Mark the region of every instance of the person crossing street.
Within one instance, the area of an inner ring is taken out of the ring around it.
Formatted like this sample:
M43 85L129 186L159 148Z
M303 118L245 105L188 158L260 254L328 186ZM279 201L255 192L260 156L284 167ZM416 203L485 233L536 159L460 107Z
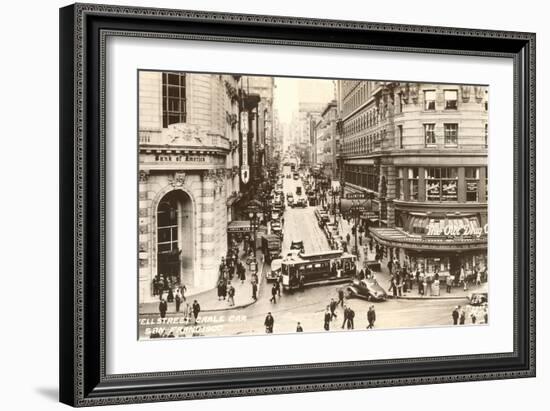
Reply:
M230 281L228 284L227 290L228 300L228 305L230 306L234 306L235 304L234 300L235 294L236 293L235 289L231 283Z
M330 311L329 306L327 306L324 315L324 327L323 327L325 331L329 331L330 329L331 314Z
M265 319L264 324L266 333L270 334L273 333L274 321L274 319L270 311L268 313Z
M368 324L367 329L372 329L374 328L374 324L376 320L376 315L374 307L374 305L371 305L368 310L367 314L367 318Z
M276 304L277 301L276 298L278 292L277 289L277 285L275 282L272 287L271 292L272 298L271 296L270 302Z
M332 297L329 306L331 314L331 320L337 318L336 309L338 305L338 301L337 303Z

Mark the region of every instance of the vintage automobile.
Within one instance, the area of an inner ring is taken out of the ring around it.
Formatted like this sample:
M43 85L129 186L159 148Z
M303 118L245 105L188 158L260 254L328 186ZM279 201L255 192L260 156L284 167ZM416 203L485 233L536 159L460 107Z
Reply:
M277 280L281 272L282 259L275 259L271 261L271 268L266 274L266 279L268 282L272 282Z
M330 217L329 216L326 212L319 208L316 208L314 212L318 222L319 227L323 228L325 224L330 221Z
M272 221L271 222L271 231L273 234L280 235L282 232L282 228L280 222L276 220Z
M355 297L367 299L369 301L385 301L387 298L387 294L385 290L380 286L376 280L365 278L367 279L354 279L352 283L342 287L344 291L344 295L348 298L353 298Z
M469 304L472 306L482 306L487 305L488 301L488 293L472 293L469 297Z
M303 253L304 252L304 248L303 241L292 241L291 243L290 250L298 250Z
M298 198L296 202L295 207L306 208L307 206L307 200L305 198L301 197L302 198Z

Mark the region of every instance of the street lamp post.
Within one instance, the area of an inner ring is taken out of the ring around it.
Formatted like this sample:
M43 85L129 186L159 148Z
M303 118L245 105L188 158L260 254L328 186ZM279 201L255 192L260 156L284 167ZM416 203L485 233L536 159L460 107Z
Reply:
M355 236L355 248L356 256L359 257L358 243L358 239L357 235L358 231L359 215L359 208L356 208L354 211L354 216Z
M256 257L256 232L257 226L258 214L256 211L252 212L253 211L249 212L250 224L253 234L253 252L254 260Z
M338 190L332 188L331 190L331 194L333 201L333 205L334 221L336 224L336 216L337 212L336 201L336 197L338 194ZM341 200L340 198L339 203Z

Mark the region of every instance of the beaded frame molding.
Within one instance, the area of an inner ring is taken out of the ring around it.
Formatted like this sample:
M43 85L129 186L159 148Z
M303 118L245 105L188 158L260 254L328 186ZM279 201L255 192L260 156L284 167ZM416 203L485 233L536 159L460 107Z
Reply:
M86 4L76 4L60 9L60 215L60 401L73 406L86 406L269 394L529 377L535 376L535 34L531 33L330 20ZM106 39L110 36L164 38L232 42L410 52L507 58L514 62L514 191L514 271L514 350L510 353L295 365L114 375L105 373L105 57Z

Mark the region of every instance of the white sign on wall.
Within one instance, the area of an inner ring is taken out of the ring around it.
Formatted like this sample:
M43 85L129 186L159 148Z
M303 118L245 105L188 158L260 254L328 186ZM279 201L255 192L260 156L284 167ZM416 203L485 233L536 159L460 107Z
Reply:
M242 145L241 154L242 152L241 180L244 184L248 183L250 175L248 163L248 112L245 111L241 113L241 121L240 126L242 138L242 142L241 147Z

